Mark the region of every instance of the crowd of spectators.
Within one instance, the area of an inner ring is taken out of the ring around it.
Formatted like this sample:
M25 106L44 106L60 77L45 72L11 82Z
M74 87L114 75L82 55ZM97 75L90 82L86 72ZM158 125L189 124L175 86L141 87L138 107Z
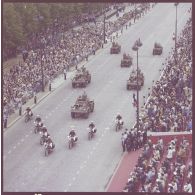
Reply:
M147 132L145 131L138 131L134 129L132 129L129 131L126 129L124 133L122 133L122 139L121 137L122 142L123 152L126 151L131 152L129 151L134 151L142 147L146 143L147 139Z
M144 110L142 110L140 121L140 128L149 131L158 132L164 132L171 131L175 132L188 131L192 131L192 18L190 18L185 25L184 29L179 37L177 47L177 64L175 64L175 59L173 54L170 58L166 59L164 71L159 81L153 86L152 91Z
M35 34L32 38L28 43L28 56L26 60L18 64L14 65L10 68L9 72L4 72L3 77L3 104L4 112L6 116L12 113L22 104L24 104L37 93L42 90L42 80L45 87L48 82L50 82L56 77L64 72L64 69L68 70L72 66L76 66L83 60L87 60L89 55L94 54L96 50L100 49L103 45L103 21L97 23L95 22L86 23L82 25L78 28L72 28L65 30L67 25L63 24L59 25L58 19L56 20L51 28L46 29L46 31L39 34ZM125 20L127 23L130 18L125 16L125 13L123 16L118 18L115 22L106 23L106 36L108 37L116 30L114 25L118 24L121 28ZM44 79L42 79L42 72L44 76Z
M142 154L139 156L137 164L132 172L130 173L128 181L124 188L123 192L168 192L172 193L179 192L191 192L192 188L192 169L191 160L190 162L187 160L191 159L191 152L190 154L191 146L189 140L185 136L179 141L175 136L169 143L164 143L164 140L160 137L155 145L149 138L147 142L144 146ZM177 154L181 151L180 150L184 151L185 155L182 156ZM174 151L170 158L169 154L170 149Z
M177 55L173 54L166 61L164 70L159 81L153 86L152 91L147 103L142 111L139 123L139 129L141 129L143 133L147 131L160 132L164 132L171 131L175 132L182 131L192 131L192 18L189 18L182 32L179 37L177 44ZM126 192L167 192L171 193L180 192L192 192L192 165L191 146L188 139L184 136L183 136L182 140L178 140L175 136L169 143L165 145L162 138L159 138L157 144L153 144L151 140L146 138L147 143L144 143L142 154L139 156L137 165L135 167L133 172L131 172L127 183L123 191ZM132 131L136 130L138 126L135 125Z

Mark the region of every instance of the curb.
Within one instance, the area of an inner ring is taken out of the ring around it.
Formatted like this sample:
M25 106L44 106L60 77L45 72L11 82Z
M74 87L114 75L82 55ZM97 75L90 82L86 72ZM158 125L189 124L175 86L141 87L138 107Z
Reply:
M12 125L16 123L19 119L23 118L24 114L20 115L22 116L19 116L9 124L8 124L7 128L4 128L3 131L4 132L8 130ZM46 94L42 97L40 99L38 103L36 104L34 104L28 107L32 108L31 109L35 107L37 105L50 94L51 94L51 92L47 92L47 94Z
M111 177L111 178L108 183L106 187L105 192L108 192L108 190L117 172L119 167L120 167L121 164L125 156L126 155L129 153L125 152L124 152L118 164L117 165L117 166L114 171L114 172Z

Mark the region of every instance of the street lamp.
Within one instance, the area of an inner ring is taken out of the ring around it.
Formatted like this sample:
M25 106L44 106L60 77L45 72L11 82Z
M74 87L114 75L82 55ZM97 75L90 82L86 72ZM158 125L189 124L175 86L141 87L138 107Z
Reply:
M176 8L176 14L175 27L175 65L177 65L177 7L179 3L176 3L174 4Z
M106 17L105 16L105 11L104 14L104 44L106 43L106 39L105 36L106 38L105 31L105 21Z
M47 41L43 38L42 37L39 43L37 39L36 40L36 45L38 45L38 49L40 49L41 59L41 71L42 77L41 82L42 88L42 92L44 92L44 80L43 65L43 52L46 42ZM37 15L34 19L34 20L39 22L43 21L44 17L40 15Z
M142 44L141 43L140 39L138 39L134 44L133 48L132 48L135 52L136 50L137 56L137 131L139 131L139 94L138 79L138 54L139 46L140 48Z
M41 67L42 81L41 80L42 84L42 92L44 92L44 79L43 66L43 55L44 57L43 52L45 44L45 40L43 39L41 39L40 44L41 59Z

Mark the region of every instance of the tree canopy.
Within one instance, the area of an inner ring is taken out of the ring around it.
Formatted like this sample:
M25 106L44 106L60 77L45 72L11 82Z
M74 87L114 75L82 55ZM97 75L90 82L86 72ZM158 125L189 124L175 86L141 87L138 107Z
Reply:
M17 53L18 49L25 45L29 37L34 33L38 33L45 29L54 23L55 18L60 18L62 22L65 21L74 16L83 13L89 13L92 11L97 11L102 9L107 4L103 3L3 3L3 60L7 59L10 57L15 57Z

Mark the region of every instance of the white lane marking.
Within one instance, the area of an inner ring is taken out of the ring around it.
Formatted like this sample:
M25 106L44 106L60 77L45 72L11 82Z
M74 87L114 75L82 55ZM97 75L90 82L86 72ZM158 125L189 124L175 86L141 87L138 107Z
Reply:
M70 182L68 186L71 186L72 184Z
M78 176L79 172L79 171L77 171L76 173Z
M77 178L73 177L73 181Z
M110 127L106 127L105 129L110 129Z
M9 154L13 151L9 150L8 153Z

